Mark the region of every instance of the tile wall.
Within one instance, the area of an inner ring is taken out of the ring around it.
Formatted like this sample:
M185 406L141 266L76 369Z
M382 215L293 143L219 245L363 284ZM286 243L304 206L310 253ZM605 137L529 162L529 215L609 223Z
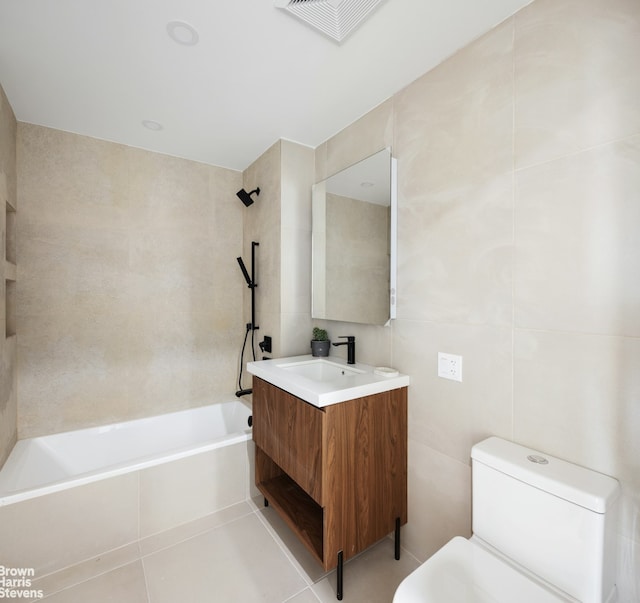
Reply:
M234 197L241 184L241 173L20 122L18 129L18 189L22 212L18 213L20 281L17 293L19 428L21 438L141 417L202 405L233 393L241 341L242 308L238 305L243 283L235 259L242 251L242 204Z
M308 147L281 139L259 157L243 174L244 188L248 191L260 187L260 195L250 207L244 209L244 261L248 268L251 255L251 241L260 243L256 250L256 322L260 328L255 333L257 358L263 357L256 343L269 334L273 342L272 358L310 353L311 325L310 309L311 305L311 188L314 170L314 151ZM244 311L246 322L250 321L250 292L245 286ZM251 380L248 374L242 383L249 388ZM245 359L250 359L248 350Z
M619 585L622 602L640 599L640 329L640 73L635 65L640 54L640 4L632 0L537 0L428 73L317 149L317 180L391 143L398 162L399 196L398 319L390 329L358 328L359 353L375 363L388 362L410 375L409 518L403 542L418 557L424 560L455 534L471 534L470 447L490 434L505 437L619 478L623 492L619 533ZM460 354L463 358L463 383L442 380L436 374L438 351Z
M372 324L384 324L389 318L389 252L390 212L387 206L326 192L325 228L326 236L325 246L326 280L324 286L327 293L323 315ZM371 281L386 285L372 288ZM367 301L363 308L362 300ZM341 292L337 296L332 292Z

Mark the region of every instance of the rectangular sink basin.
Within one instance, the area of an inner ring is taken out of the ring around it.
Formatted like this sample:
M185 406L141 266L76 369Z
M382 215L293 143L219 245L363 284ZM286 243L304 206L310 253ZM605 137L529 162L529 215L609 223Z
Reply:
M409 386L409 376L396 373L392 376L382 376L376 372L374 367L361 363L350 365L341 358L320 358L307 355L294 357L254 361L247 364L248 372L318 407L322 407L379 393L402 387Z
M365 371L356 368L333 362L320 358L316 358L312 360L290 363L277 364L278 367L287 371L315 381L324 382L328 382L342 379L346 377L364 373Z

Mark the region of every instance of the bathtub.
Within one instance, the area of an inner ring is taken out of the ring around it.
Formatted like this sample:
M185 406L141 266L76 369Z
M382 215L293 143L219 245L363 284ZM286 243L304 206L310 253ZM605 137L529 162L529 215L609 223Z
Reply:
M244 401L234 400L154 417L18 441L0 473L0 562L7 567L26 567L40 577L74 566L95 567L100 559L142 547L167 533L201 524L256 495L253 483L254 450L249 423L250 407Z
M0 506L6 505L158 465L248 440L251 436L249 421L251 410L244 402L234 400L152 417L22 440L18 440L0 473Z

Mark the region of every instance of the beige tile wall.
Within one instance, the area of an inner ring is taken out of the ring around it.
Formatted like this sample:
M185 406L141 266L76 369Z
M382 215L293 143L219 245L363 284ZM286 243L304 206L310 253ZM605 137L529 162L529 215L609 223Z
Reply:
M410 375L409 518L403 543L423 560L456 534L469 535L471 527L469 450L474 443L491 434L503 436L617 477L623 490L618 559L621 602L640 599L640 235L640 69L640 4L633 0L538 0L427 74L317 149L317 178L333 172L346 157L354 161L383 146L392 132L394 155L398 158L399 218L398 320L386 332L392 346L388 357L383 346L372 352L381 330L366 326L357 333L359 348L376 363L389 362ZM464 359L462 384L437 378L437 351L461 354Z
M235 259L242 251L242 206L234 196L241 185L241 173L27 124L18 124L18 187L21 210L18 216L18 255L21 259L17 301L19 416L19 437L28 437L167 412L200 405L232 394L237 371L236 360L242 339L241 284Z
M263 357L257 345L265 335L271 335L273 342L272 358L310 353L309 343L311 336L310 299L311 247L311 189L314 171L314 150L287 140L279 140L244 171L244 188L248 191L260 187L260 194L249 208L244 208L244 261L250 271L251 241L260 243L256 250L256 322L260 328L255 333L257 358ZM245 322L250 322L250 291L245 286L244 307ZM250 386L251 380L248 374L243 381L246 387ZM251 359L248 346L245 360Z
M17 438L17 415L16 336L6 337L14 332L13 317L9 316L9 325L7 325L7 289L12 297L10 312L15 312L15 281L6 281L7 276L13 278L15 269L5 263L7 258L15 265L15 236L11 232L11 226L7 234L7 220L15 222L15 212L7 216L7 202L12 210L17 209L16 186L16 150L17 124L14 114L1 86L0 87L0 267L0 468L10 452Z
M389 319L389 207L339 195L326 193L326 251L326 306L324 316L340 317L341 319L373 324L384 324ZM372 280L377 283L386 283L381 287L371 287ZM362 307L362 300L366 300L366 307ZM333 296L333 291L341 293Z
M258 343L266 334L273 337L274 350L279 352L281 343L277 336L281 327L280 285L281 275L281 252L280 248L281 228L281 141L278 141L260 156L243 174L243 186L248 192L260 187L260 196L254 197L254 203L248 207L244 207L241 202L237 201L244 213L243 222L243 259L248 271L251 272L251 245L253 241L260 243L256 250L256 268L255 273L257 285L255 292L256 303L255 314L258 330L254 332L256 357L261 358ZM243 322L248 324L251 320L250 299L251 295L243 280L244 296ZM251 388L251 375L245 372L243 387ZM253 359L249 343L244 356L245 363ZM239 272L237 277L242 278Z
M282 279L280 289L281 302L280 306L282 319L280 333L280 340L275 350L282 356L287 356L310 353L311 318L310 314L311 302L311 191L314 175L314 150L286 140L281 140L281 201L282 205L281 242L281 269Z

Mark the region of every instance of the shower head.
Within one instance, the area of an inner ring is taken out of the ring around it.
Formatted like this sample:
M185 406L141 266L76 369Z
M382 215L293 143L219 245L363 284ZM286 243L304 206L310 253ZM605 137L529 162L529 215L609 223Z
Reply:
M243 188L236 193L238 197L243 203L247 207L251 205L254 201L251 197L254 193L259 196L260 192L260 189L258 186L256 189L248 193L247 193L245 189Z

